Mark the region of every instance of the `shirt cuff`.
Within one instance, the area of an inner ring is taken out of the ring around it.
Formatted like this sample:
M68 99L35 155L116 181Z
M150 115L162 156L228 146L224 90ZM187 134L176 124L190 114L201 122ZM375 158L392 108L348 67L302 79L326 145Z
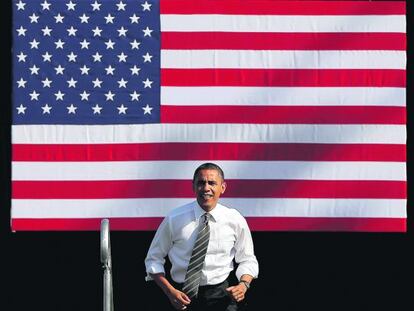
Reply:
M252 271L256 269L250 269L246 267L239 266L235 273L238 280L240 281L241 277L241 276L246 274L252 276L255 280L258 276L258 272L256 271Z
M145 281L152 281L153 279L150 274L154 274L163 273L165 274L165 270L163 265L159 264L153 264L147 267L147 276L145 277Z

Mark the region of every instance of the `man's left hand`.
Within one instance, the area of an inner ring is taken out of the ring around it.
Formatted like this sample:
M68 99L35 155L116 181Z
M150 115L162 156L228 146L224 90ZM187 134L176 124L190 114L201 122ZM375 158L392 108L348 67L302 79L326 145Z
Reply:
M245 294L247 290L246 286L244 284L240 283L240 284L226 288L227 293L231 296L231 298L237 302L238 302L242 301L245 297Z

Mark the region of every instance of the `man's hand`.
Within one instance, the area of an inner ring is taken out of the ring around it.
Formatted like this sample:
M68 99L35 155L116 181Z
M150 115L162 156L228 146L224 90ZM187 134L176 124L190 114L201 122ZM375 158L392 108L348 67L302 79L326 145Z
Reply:
M174 308L178 310L185 310L187 307L191 302L191 301L188 296L184 293L178 290L174 287L171 284L165 277L164 273L158 273L156 274L150 274L151 277L167 296Z
M188 296L184 293L174 288L167 295L173 307L178 310L185 310L187 307L191 302L191 301Z
M238 302L242 301L245 297L245 294L247 290L246 286L242 283L240 283L240 284L226 288L227 293L229 294L231 298L237 302Z

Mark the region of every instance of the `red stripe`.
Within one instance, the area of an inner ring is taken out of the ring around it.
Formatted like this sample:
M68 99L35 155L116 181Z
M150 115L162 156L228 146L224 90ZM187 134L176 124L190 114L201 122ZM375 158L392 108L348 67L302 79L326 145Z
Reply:
M275 69L161 69L161 85L166 86L269 86L292 87L406 87L406 70L382 69Z
M258 14L263 15L383 15L406 14L405 1L380 1L376 2L366 1L283 1L261 0L250 1L246 0L206 0L202 1L186 0L162 0L160 3L160 14L237 14L254 15Z
M12 161L108 161L140 161L163 160L226 160L275 161L279 160L302 161L383 161L406 162L406 145L398 144L317 144L295 143L142 143L140 144L75 144L71 145L61 144L52 145L30 144L12 144Z
M407 230L405 218L316 218L294 217L246 217L250 228L254 231L349 231L362 232L360 231L371 232L406 232Z
M71 218L63 219L18 219L14 218L11 222L12 231L99 231L100 229L102 218L95 218L75 219ZM110 218L110 230L156 230L163 218L145 218Z
M406 232L406 218L315 218L293 217L246 217L249 226L252 231L346 231L385 232ZM12 219L11 225L13 231L49 231L54 230L58 231L79 230L99 231L100 227L101 218L93 219ZM163 219L159 217L153 217L151 218L110 218L110 224L111 230L139 230L143 231L148 230L156 230Z
M239 32L162 32L161 37L161 49L198 50L212 49L223 50L331 50L397 50L406 51L406 35L403 33L265 33L251 32L247 33Z
M175 106L165 105L161 107L161 122L166 123L247 123L270 124L406 124L406 111L405 107L362 106L347 106L343 107L333 106Z
M96 199L125 198L189 198L194 197L191 180L118 180L114 181L12 181L12 199ZM406 182L402 181L336 181L316 180L227 180L228 187L223 197L258 198L364 198L387 199L403 199L407 198L406 189Z

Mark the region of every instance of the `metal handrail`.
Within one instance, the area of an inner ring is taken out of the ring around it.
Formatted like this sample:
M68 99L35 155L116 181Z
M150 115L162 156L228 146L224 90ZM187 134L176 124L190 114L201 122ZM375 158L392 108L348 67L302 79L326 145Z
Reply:
M104 218L101 222L100 241L101 251L100 256L101 262L103 265L104 270L103 277L103 311L114 311L113 298L112 273L111 247L110 244L110 235L109 220Z

